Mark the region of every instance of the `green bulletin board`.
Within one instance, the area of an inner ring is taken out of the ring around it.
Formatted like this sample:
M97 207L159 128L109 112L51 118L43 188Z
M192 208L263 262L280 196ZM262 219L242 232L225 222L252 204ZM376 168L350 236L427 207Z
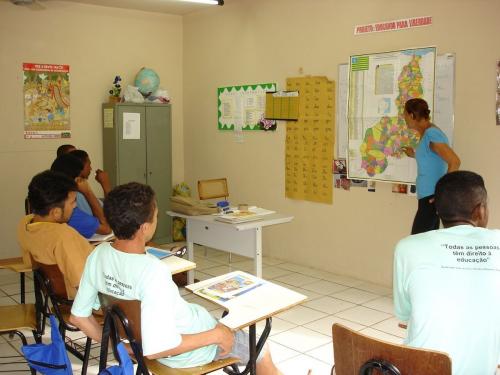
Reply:
M265 108L266 92L272 92L276 91L276 83L264 83L251 85L231 86L218 88L218 130L234 130L240 128L243 130L261 130L259 123L264 114Z

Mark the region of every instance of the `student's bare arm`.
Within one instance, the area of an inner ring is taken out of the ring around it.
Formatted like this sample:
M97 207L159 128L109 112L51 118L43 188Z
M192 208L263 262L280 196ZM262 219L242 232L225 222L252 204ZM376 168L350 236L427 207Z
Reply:
M93 215L97 218L99 222L99 226L96 231L97 233L102 234L107 234L111 233L111 229L105 218L103 210L98 200L93 192L90 187L87 180L79 177L76 180L78 188L78 191L82 193L85 197L91 208Z
M71 324L72 324L79 328L87 336L91 338L95 341L100 342L102 338L102 328L96 320L92 314L88 317L79 317L71 315L69 320Z
M182 335L182 341L180 345L174 348L158 353L148 355L147 358L152 359L156 359L179 354L194 350L209 345L217 345L222 349L220 354L225 355L230 353L234 342L234 333L228 328L221 324L217 324L217 326L211 330L210 330L196 334L192 334Z

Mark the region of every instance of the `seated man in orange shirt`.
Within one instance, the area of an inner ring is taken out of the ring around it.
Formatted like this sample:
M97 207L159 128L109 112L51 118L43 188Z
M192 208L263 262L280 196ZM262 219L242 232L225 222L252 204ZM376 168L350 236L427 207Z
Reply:
M28 198L33 214L25 216L18 225L17 235L25 264L31 265L31 257L38 263L49 265L57 264L64 278L68 299L74 299L87 257L94 248L74 229L66 224L71 216L76 203L76 195L77 187L74 181L62 174L51 171L45 171L34 176L29 185Z

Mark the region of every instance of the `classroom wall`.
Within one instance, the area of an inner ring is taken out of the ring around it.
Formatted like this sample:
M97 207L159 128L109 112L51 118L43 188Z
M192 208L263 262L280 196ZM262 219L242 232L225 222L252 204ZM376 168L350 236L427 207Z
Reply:
M16 6L6 1L0 1L0 163L2 190L0 197L0 258L18 256L19 252L15 237L17 223L24 213L24 199L27 193L27 185L34 174L50 167L58 146L65 143L71 143L89 152L94 170L102 167L101 103L106 101L115 75L122 75L123 84L131 84L136 73L145 65L156 70L161 79L161 86L169 90L173 103L173 180L183 180L183 151L182 38L182 20L180 16L110 8L57 1L40 1L33 7ZM72 138L68 140L23 140L23 103L22 62L70 64L71 126ZM96 192L102 196L100 189L94 184Z
M243 202L294 215L292 223L264 229L264 254L273 256L318 269L352 276L387 285L391 285L393 248L397 241L409 233L417 203L415 198L392 193L390 184L377 183L377 192L370 193L362 189L347 191L334 190L333 205L328 205L284 198L284 159L285 125L280 123L276 132L244 132L244 142L239 143L232 132L217 131L217 87L253 83L276 82L280 88L284 88L286 78L299 75L300 68L306 75L324 75L336 80L338 64L348 62L349 55L424 46L436 46L439 53L456 52L456 90L454 148L462 160L462 168L476 171L484 176L489 193L490 213L490 227L500 228L500 182L498 162L500 158L500 127L494 124L496 62L500 57L498 46L500 2L496 0L423 0L413 4L404 1L342 0L228 0L224 6L213 11L189 15L184 18L184 96L185 178L194 187L198 179L228 177L230 200L235 203ZM415 16L433 16L433 26L402 31L353 36L354 25L411 17Z

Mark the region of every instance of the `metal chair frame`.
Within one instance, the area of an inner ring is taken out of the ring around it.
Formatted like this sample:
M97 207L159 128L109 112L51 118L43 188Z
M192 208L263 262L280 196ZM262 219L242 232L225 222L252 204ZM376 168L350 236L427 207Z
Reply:
M111 336L114 358L119 361L116 346L123 338L127 340L133 352L137 366L136 375L144 375L155 374L190 374L191 369L174 369L162 365L162 370L158 372L148 367L147 362L155 363L152 361L145 360L142 349L140 325L140 301L134 300L121 300L111 296L99 293L99 298L101 302L101 306L106 309L106 313L103 328L99 366L99 371L104 370L107 366L109 339ZM201 372L204 374L223 368L226 373L234 375L241 374L236 364L238 360L235 358L225 359L220 361L221 365L215 368L211 368L209 372ZM134 320L130 320L119 305L129 308L127 309L134 314ZM193 374L200 374L200 372L193 372ZM230 366L232 370L225 368Z
M82 352L82 346L66 336L66 331L75 332L81 331L80 329L68 323L64 318L63 309L69 309L72 305L73 301L68 299L66 294L63 277L57 265L43 265L39 264L37 269L34 270L35 295L35 302L37 313L37 320L40 332L45 332L46 318L52 313L55 315L59 323L59 331L65 342L66 349L76 357L82 361L82 369L81 374L86 375L92 344L92 339L87 336L85 345Z

